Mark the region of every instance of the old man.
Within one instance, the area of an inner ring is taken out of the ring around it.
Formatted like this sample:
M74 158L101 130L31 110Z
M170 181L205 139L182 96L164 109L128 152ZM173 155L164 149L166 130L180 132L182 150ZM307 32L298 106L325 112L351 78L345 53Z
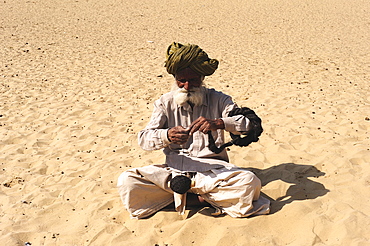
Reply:
M191 178L192 186L187 193L191 193L202 203L206 202L216 209L216 215L225 213L233 217L247 217L251 215L267 214L269 210L269 200L260 196L261 182L253 173L233 165L229 161L226 150L216 154L208 148L209 142L207 133L211 132L217 146L224 144L224 130L236 135L247 134L250 130L250 120L242 115L229 116L229 112L238 107L231 99L231 97L213 89L206 88L203 83L205 77L213 74L218 67L219 61L210 58L198 45L183 45L179 43L172 43L167 50L165 66L168 73L174 75L175 83L173 89L159 98L154 104L154 108L151 119L146 128L139 132L138 137L139 144L143 149L148 151L162 149L166 157L165 164L148 166L130 169L122 173L118 179L118 186L121 199L132 218L144 218L151 215L175 201L176 210L183 212L185 202L176 200L176 195L169 185L169 180L178 175L185 175Z

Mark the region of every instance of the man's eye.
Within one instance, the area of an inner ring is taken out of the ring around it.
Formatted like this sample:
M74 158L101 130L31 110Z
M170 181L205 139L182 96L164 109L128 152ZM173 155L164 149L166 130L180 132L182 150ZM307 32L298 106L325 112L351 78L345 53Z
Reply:
M198 80L194 80L192 83L195 85L200 85L202 82Z

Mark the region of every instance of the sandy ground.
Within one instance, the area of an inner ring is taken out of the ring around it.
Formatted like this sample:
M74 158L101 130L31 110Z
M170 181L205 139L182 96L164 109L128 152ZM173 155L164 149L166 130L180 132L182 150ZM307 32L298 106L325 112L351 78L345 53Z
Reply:
M370 188L370 89L370 2L358 0L348 1L234 0L174 1L72 0L57 1L45 0L1 0L0 5L0 238L2 245L24 245L28 242L33 245L226 245L370 245ZM166 47L173 41L198 44L213 58L220 59L220 66L216 73L206 80L207 85L231 95L238 105L253 108L263 120L264 132L259 141L245 148L229 147L231 162L255 171L263 183L263 193L272 201L271 214L244 219L209 216L213 209L189 210L186 220L172 211L162 211L145 220L132 220L121 204L116 188L118 174L129 168L164 162L162 151L145 152L137 145L137 132L147 125L154 100L170 89L173 80L165 71L163 65Z

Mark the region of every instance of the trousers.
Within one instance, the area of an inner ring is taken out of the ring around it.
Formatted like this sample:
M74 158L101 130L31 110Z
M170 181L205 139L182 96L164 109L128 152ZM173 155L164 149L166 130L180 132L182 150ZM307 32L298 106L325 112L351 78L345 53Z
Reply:
M197 194L219 211L227 214L234 218L247 217L253 215L269 214L270 208L270 201L266 198L260 195L261 185L261 181L254 173L235 166L231 167L227 167L217 168L202 172L196 172L193 178L195 184L189 192ZM181 174L179 170L169 167L165 164L161 165L151 165L143 167L130 169L124 172L119 176L117 184L118 190L122 201L132 218L142 219L151 215L170 204L174 201L174 193L170 188L168 182L172 177Z

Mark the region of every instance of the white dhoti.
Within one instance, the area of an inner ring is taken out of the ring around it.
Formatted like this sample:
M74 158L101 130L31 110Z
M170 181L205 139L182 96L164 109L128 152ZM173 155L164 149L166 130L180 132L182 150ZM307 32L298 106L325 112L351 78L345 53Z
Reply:
M260 195L261 186L261 182L257 176L253 173L237 167L222 167L202 172L196 172L193 178L195 185L189 192L199 194L207 202L220 211L234 217L247 217L251 215L269 214L269 209L270 201ZM124 172L119 176L117 184L122 201L132 218L144 218L151 215L170 204L174 201L174 193L169 187L168 182L171 178L182 173L181 171L172 168L165 165L151 165L143 167L130 169Z

